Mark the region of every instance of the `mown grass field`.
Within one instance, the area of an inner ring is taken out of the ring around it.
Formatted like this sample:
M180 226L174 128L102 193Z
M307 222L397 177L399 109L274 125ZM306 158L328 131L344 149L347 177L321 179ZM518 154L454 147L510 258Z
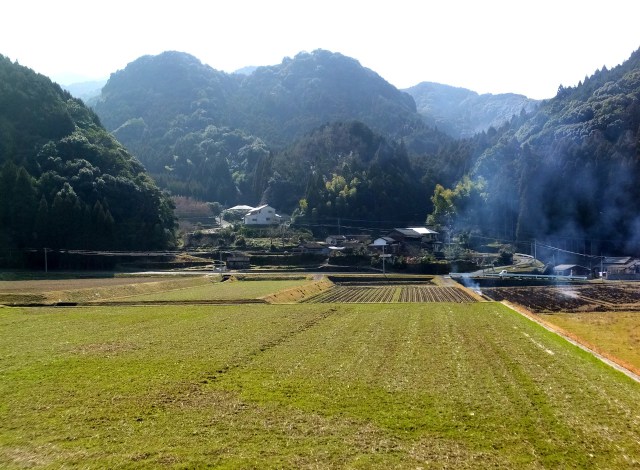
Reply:
M312 281L304 278L289 280L285 279L275 280L247 280L219 282L155 293L131 296L127 300L140 301L179 301L202 300L229 300L256 299L271 294L275 292L300 286L310 283Z
M220 276L203 276L151 278L130 277L54 280L18 281L0 281L0 304L32 304L53 304L57 302L74 302L78 303L131 301L136 302L158 301L163 302L215 301L255 299L284 290L307 285L314 281L310 278L295 276L252 277L243 276L222 282Z
M51 308L31 309L0 308L0 468L193 468L209 466L235 468L637 468L640 463L640 385L534 323L497 303L433 304L337 304Z

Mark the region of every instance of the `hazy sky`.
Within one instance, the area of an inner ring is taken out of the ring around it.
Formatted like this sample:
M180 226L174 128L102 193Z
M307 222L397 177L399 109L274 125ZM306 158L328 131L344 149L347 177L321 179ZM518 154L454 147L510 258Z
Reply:
M0 53L62 83L107 77L142 55L171 50L188 52L214 68L230 72L249 65L273 65L300 52L321 48L351 56L399 88L407 88L425 80L469 88L481 93L516 92L536 99L554 96L559 85L572 86L604 65L610 68L626 60L640 45L640 2L636 0L386 0L196 0L112 0L101 2L86 0L6 0L2 7L3 22L0 31Z

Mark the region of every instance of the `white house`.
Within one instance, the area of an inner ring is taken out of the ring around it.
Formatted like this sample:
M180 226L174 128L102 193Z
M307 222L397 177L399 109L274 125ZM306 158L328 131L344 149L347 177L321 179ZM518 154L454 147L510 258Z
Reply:
M266 204L252 209L244 216L244 225L265 225L280 224L281 217L276 213L274 208Z

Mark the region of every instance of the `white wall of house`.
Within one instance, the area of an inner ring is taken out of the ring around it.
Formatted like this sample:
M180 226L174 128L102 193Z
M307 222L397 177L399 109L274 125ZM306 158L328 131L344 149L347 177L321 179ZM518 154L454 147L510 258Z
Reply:
M277 215L275 209L268 205L263 205L249 211L244 217L244 221L245 225L263 225L278 224L280 220L280 216Z

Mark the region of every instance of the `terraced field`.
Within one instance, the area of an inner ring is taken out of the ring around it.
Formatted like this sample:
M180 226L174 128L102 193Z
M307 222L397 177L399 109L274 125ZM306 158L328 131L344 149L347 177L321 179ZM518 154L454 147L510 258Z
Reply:
M381 286L367 286L341 285L330 289L318 295L303 301L309 303L369 303L422 302L453 302L457 303L474 302L477 301L464 290L454 287L450 287L403 285Z

